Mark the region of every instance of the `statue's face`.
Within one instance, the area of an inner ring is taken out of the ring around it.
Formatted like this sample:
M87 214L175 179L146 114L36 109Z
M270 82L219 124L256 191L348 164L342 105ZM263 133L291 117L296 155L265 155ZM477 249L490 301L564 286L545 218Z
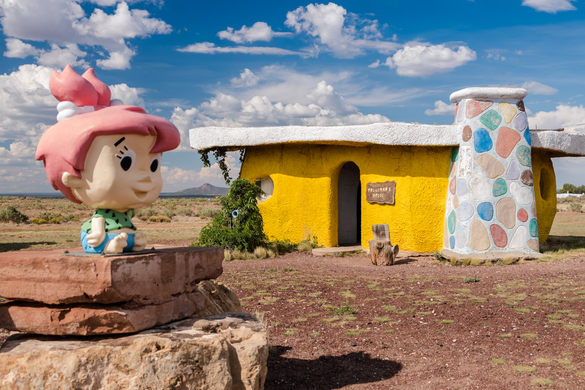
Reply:
M142 208L154 202L162 190L161 161L161 153L151 155L150 151L156 140L156 136L146 135L128 134L130 135L103 135L95 138L86 157L80 186L72 189L75 196L84 203L94 208L111 209L119 211Z

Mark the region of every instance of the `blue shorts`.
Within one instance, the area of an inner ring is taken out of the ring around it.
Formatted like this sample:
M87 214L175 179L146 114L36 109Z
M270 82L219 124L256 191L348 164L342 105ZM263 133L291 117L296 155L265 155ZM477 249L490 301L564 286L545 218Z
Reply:
M82 230L81 233L81 243L83 250L87 253L103 253L104 250L107 243L119 235L121 233L106 233L105 239L103 241L99 246L95 247L91 246L87 241L87 233ZM128 237L127 242L127 246L123 248L123 252L130 252L134 245L134 241L135 233L127 233Z

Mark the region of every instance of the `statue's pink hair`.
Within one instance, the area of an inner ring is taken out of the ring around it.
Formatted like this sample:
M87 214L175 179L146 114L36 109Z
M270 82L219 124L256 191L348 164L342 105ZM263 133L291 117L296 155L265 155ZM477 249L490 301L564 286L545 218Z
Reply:
M52 72L49 89L59 101L71 101L78 106L94 106L95 111L72 116L57 123L44 132L37 147L36 160L43 160L46 174L53 187L61 192L68 198L77 203L81 203L62 181L63 172L67 172L77 177L81 177L81 172L84 168L86 155L95 137L102 135L127 134L152 135L156 136L156 141L150 152L157 153L174 149L180 144L180 134L172 123L162 118L147 114L139 107L123 105L110 106L110 91L106 84L97 79L92 68L80 76L68 65L62 73Z

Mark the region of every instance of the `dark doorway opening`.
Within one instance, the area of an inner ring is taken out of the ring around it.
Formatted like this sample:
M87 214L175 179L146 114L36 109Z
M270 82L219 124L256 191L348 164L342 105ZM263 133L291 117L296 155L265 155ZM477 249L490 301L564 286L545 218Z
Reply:
M354 162L349 162L344 164L340 171L338 183L338 246L345 246L361 244L361 193L360 172L358 167Z

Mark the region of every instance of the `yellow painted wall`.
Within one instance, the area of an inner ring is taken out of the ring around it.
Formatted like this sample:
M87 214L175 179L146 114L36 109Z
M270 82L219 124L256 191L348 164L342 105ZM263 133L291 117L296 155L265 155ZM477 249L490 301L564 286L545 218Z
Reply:
M537 211L537 217L539 233L539 240L540 244L544 243L548 237L550 231L556 214L557 199L556 194L556 179L552 162L550 155L546 150L533 150L532 157L533 178Z
M316 236L320 245L328 247L337 245L337 229L338 175L344 163L352 161L360 168L362 214L361 221L361 245L366 248L373 237L370 225L388 223L392 242L399 245L402 250L432 252L442 249L443 243L444 215L451 151L450 147L360 146L285 144L247 148L240 176L252 181L268 176L274 181L274 191L272 196L259 204L264 223L264 229L269 239L289 239L294 242ZM532 159L540 243L546 242L556 211L556 184L554 171L550 155L544 150L533 150ZM396 181L395 205L379 205L366 203L366 182L382 182L387 180Z
M352 161L360 168L362 213L361 220L361 245L368 248L368 240L373 238L371 225L385 223L389 225L392 244L399 244L401 250L430 252L442 249L444 215L451 151L450 147L360 146L285 144L281 145L247 148L240 176L253 181L269 175L274 183L274 191L272 196L258 205L263 216L265 232L269 238L288 239L294 242L316 236L319 244L328 247L337 245L337 198L338 175L344 163ZM396 181L395 205L379 205L366 203L366 182L382 182L387 180Z

